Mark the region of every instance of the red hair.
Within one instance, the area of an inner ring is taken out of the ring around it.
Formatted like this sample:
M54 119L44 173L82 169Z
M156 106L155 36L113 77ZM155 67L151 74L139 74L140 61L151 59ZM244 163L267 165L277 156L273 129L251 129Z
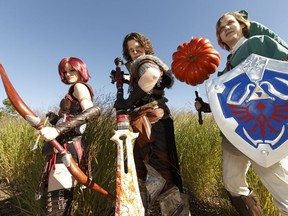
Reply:
M80 59L75 57L66 57L68 58L63 58L60 62L58 66L58 71L62 82L66 84L70 84L66 81L64 74L65 70L64 70L66 63L69 63L74 69L80 73L81 79L80 81L87 82L89 81L90 75L88 71L87 65Z

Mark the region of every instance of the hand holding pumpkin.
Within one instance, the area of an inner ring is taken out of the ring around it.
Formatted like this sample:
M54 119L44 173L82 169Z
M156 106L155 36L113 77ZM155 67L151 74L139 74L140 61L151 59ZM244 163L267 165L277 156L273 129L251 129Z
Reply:
M199 37L197 38L192 38L191 42L186 42L178 46L177 51L172 54L173 61L171 67L172 71L177 79L190 85L195 86L202 83L209 78L211 74L215 72L220 63L220 57L221 59L220 53L216 50L214 48L208 39Z

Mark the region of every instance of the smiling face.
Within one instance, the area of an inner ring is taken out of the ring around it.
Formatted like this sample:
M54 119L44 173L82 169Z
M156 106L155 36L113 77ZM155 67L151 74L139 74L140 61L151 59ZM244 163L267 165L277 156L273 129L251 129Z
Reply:
M244 24L240 24L237 20L233 15L227 14L221 18L218 29L218 33L221 41L226 44L229 48L230 49L238 42L240 38L244 37L243 33L243 29L245 26Z
M67 82L68 83L72 84L80 80L81 78L81 77L80 73L76 70L68 63L66 63L64 67L64 77Z

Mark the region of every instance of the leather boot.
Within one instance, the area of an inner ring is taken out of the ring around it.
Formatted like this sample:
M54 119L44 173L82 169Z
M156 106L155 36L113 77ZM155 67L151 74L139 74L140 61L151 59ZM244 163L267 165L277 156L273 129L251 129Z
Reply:
M242 195L240 196L232 196L228 191L228 195L230 199L231 203L239 214L241 215L239 216L264 216L260 202L257 196L254 192L252 192L247 196Z

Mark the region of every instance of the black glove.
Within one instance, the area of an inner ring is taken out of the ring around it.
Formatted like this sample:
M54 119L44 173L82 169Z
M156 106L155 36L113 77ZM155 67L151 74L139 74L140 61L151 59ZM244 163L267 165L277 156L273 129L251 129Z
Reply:
M56 124L59 119L59 116L53 112L49 112L46 114L46 118L47 116L49 121L52 125L56 125Z
M211 112L210 106L209 104L204 102L201 97L196 97L195 100L196 101L200 103L201 105L200 109L195 108L197 109L197 111L205 112L206 113Z
M129 108L126 103L127 100L126 100L122 98L123 99L117 99L114 104L114 108L117 110L121 110L122 109L127 110Z
M129 110L127 109L132 109L137 102L144 97L147 96L147 93L141 89L138 85L136 85L133 87L133 91L130 94L128 98L126 100L124 99L117 99L114 104L114 108L118 110L122 109Z

